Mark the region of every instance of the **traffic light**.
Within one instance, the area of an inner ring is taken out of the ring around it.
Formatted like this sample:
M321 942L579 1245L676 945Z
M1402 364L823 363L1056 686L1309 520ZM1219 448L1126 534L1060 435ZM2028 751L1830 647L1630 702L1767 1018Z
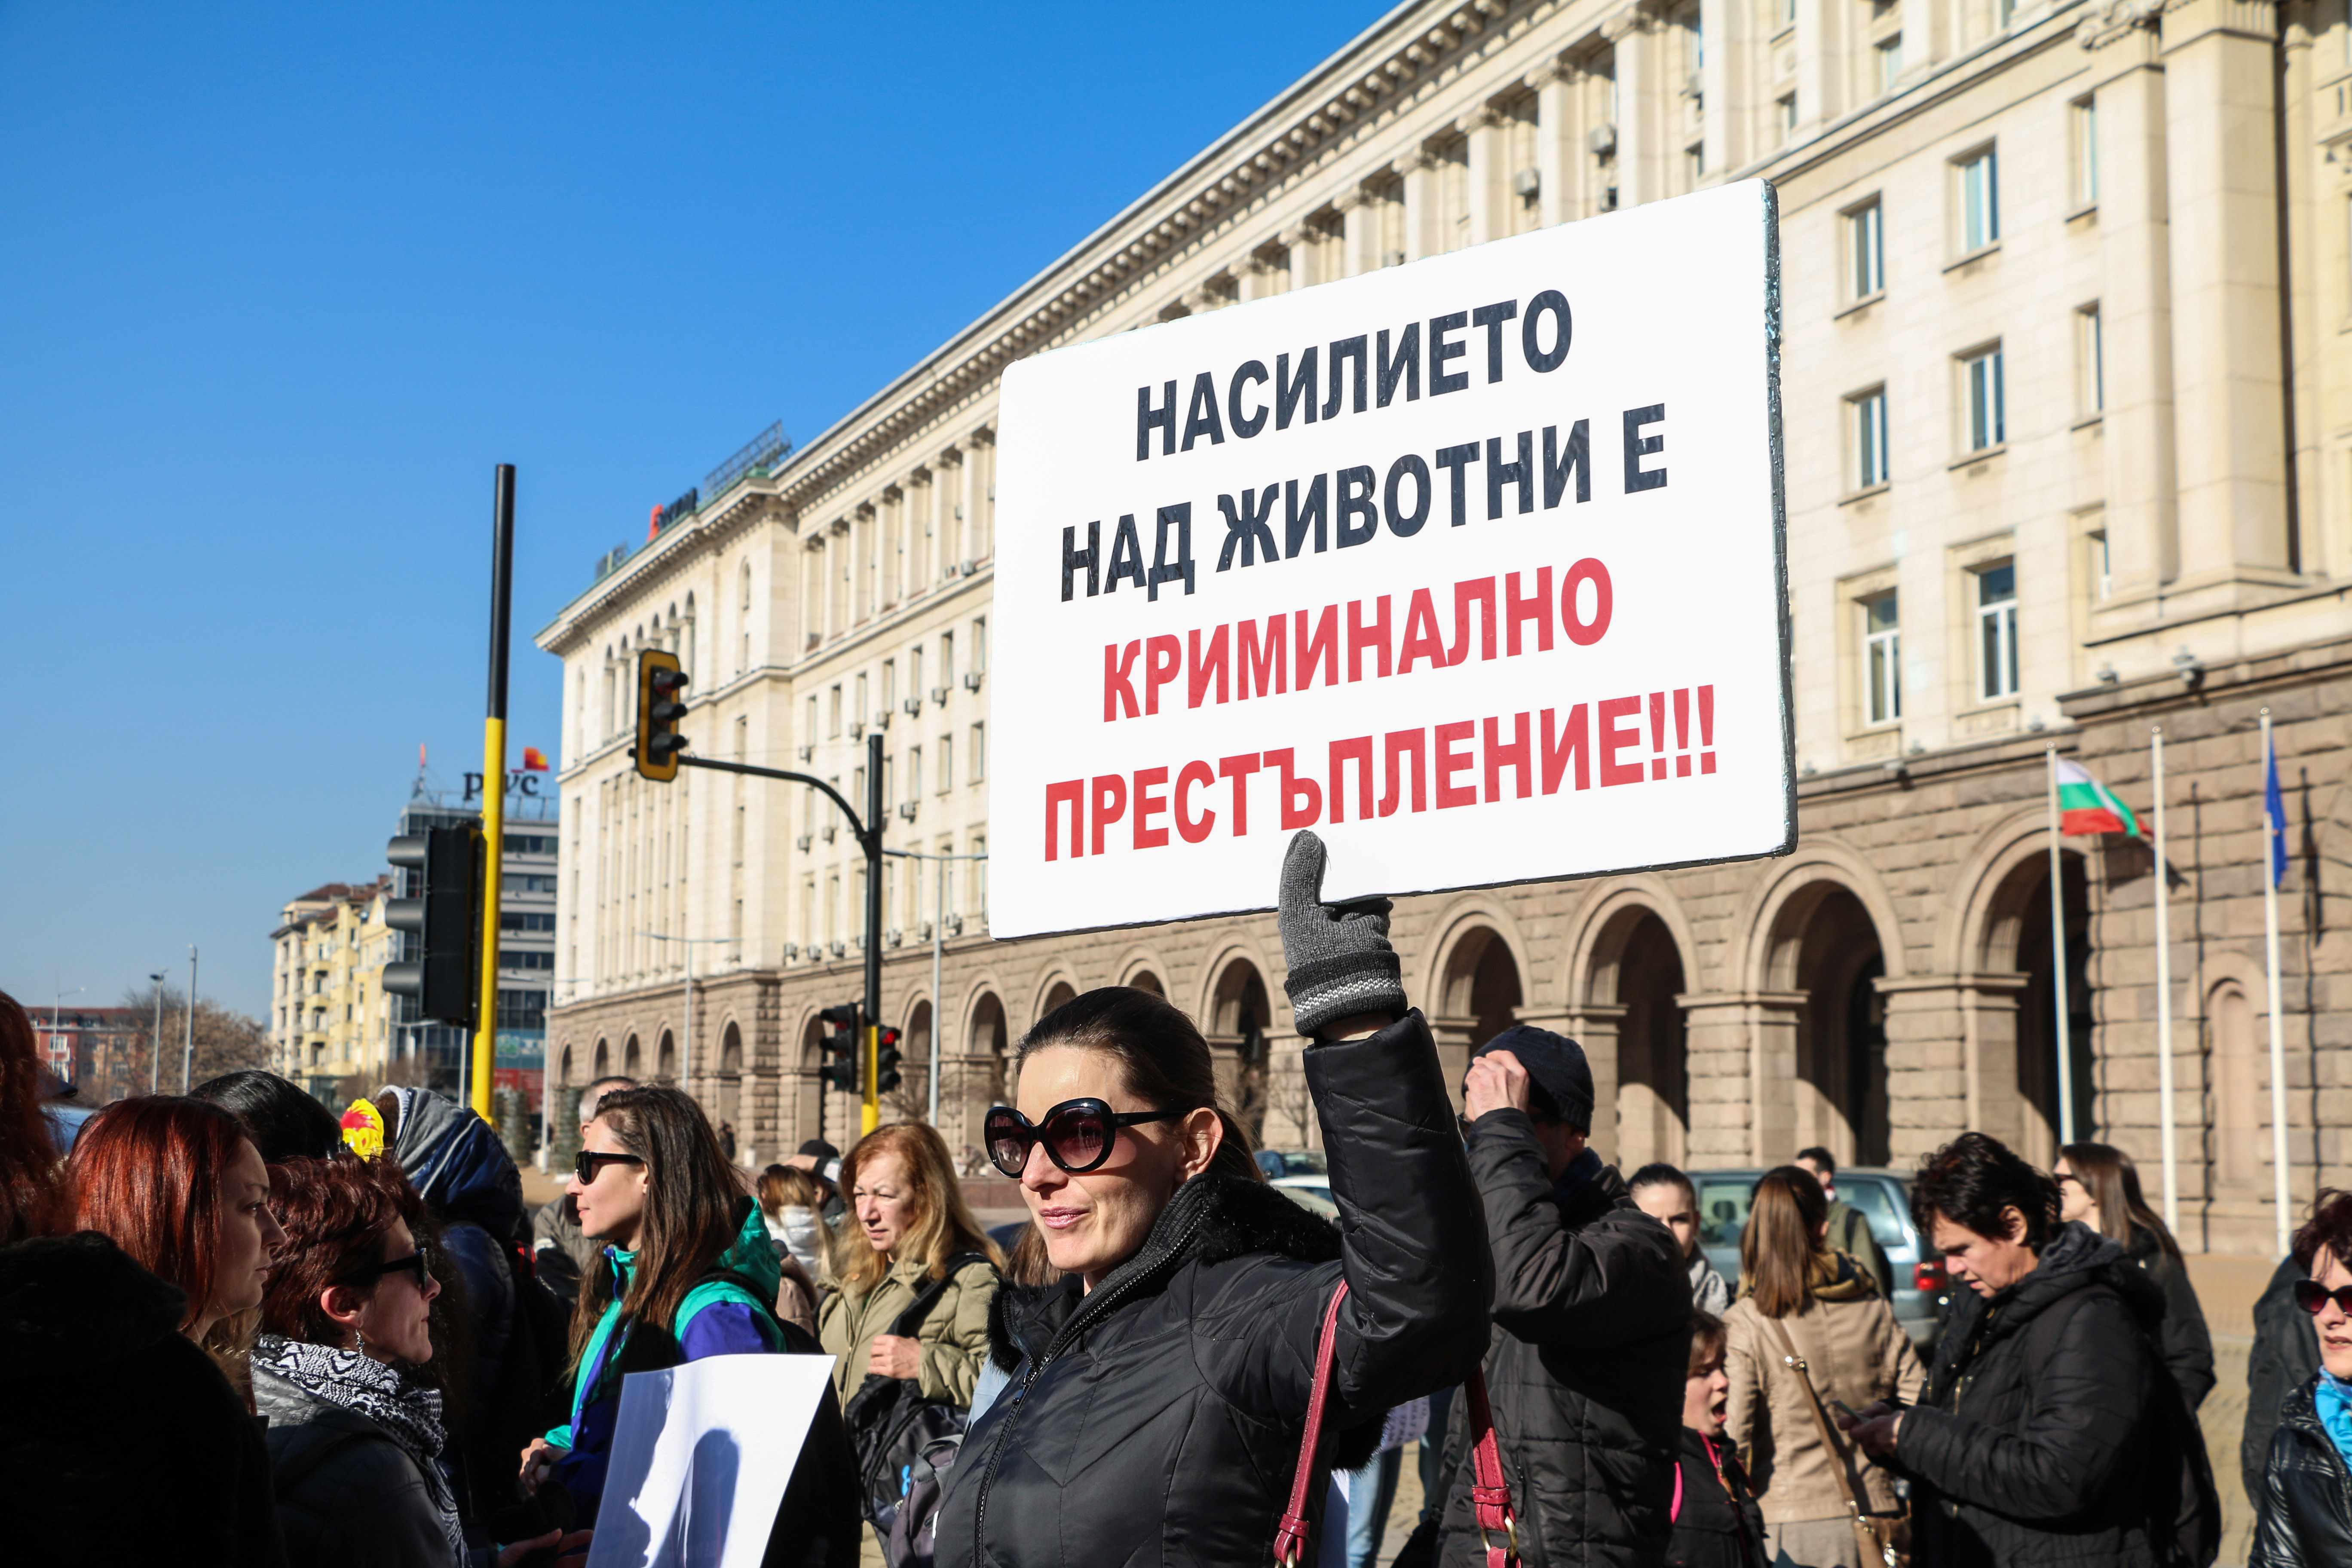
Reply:
M688 742L676 729L688 710L679 695L689 681L676 655L649 647L640 651L638 665L636 745L634 754L636 773L650 781L668 782L674 779L678 768L677 755Z
M859 1008L854 1004L824 1009L819 1017L831 1029L820 1043L824 1060L818 1074L821 1083L848 1092L856 1092L859 1087L858 1053L858 1028Z
M387 963L381 981L385 991L414 999L424 1020L472 1029L478 1013L482 835L478 825L467 823L392 838L386 855L392 865L422 874L410 884L420 896L388 900L385 921L392 929L416 935L418 958Z
M898 1028L886 1026L877 1030L877 1092L886 1092L898 1088L902 1079L900 1065L902 1058L899 1048L900 1032Z

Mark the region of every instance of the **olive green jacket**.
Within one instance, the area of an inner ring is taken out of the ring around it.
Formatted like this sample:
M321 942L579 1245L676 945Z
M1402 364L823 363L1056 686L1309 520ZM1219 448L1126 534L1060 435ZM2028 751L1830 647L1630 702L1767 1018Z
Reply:
M990 1306L1000 1282L995 1269L983 1260L960 1268L925 1317L917 1336L922 1349L919 1386L923 1397L968 1407L988 1350ZM826 1280L818 1316L818 1335L824 1349L838 1358L833 1373L836 1394L845 1406L865 1381L872 1340L887 1332L929 1281L923 1264L911 1260L897 1264L871 1291L861 1297L849 1295L836 1281Z

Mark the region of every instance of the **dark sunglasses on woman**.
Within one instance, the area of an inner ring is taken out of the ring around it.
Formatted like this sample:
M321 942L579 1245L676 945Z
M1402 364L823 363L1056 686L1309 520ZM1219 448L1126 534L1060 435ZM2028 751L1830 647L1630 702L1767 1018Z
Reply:
M1004 1175L1017 1179L1024 1169L1031 1146L1042 1142L1054 1163L1066 1173L1081 1173L1099 1168L1110 1155L1118 1128L1180 1118L1186 1113L1175 1110L1117 1113L1102 1100L1089 1097L1060 1102L1046 1112L1041 1123L1032 1124L1017 1109L1007 1105L992 1106L984 1121L984 1138L992 1162Z
M2293 1287L2294 1297L2298 1306L2315 1317L2331 1299L2348 1316L2352 1316L2352 1284L2331 1290L2315 1280L2306 1279L2294 1281Z
M642 1157L622 1152L591 1151L583 1148L578 1152L574 1173L583 1186L593 1184L604 1164L616 1163L642 1165L645 1162Z
M427 1289L429 1281L429 1246L420 1241L412 1254L373 1266L347 1276L337 1283L354 1286L366 1285L388 1276L403 1272L411 1272L420 1293Z

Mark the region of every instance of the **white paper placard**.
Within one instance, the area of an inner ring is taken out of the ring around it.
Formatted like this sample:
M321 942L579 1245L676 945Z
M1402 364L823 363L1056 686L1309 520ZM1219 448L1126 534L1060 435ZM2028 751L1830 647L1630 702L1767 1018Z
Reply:
M1003 380L998 468L989 920L1000 938L1267 908L1290 831L1311 825L1332 848L1327 897L1433 890L1784 853L1795 833L1776 372L1777 247L1771 191L1749 181L1057 351L1013 364Z
M589 1553L589 1568L758 1568L786 1487L835 1361L830 1355L744 1354L709 1357L660 1372L628 1374L624 1381L612 1454Z

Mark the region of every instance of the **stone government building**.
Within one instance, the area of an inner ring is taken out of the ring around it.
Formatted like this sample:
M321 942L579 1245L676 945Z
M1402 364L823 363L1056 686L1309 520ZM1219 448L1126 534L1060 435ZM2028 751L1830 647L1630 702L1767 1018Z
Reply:
M787 461L722 480L635 552L617 552L538 637L564 664L563 841L550 1072L681 1076L761 1162L820 1131L845 1144L856 1102L817 1092L817 1010L859 995L863 859L813 791L688 772L667 787L637 781L628 763L636 651L675 648L695 678L688 733L702 754L817 771L862 799L865 733L883 728L891 845L958 856L985 853L989 707L988 641L996 381L1014 358L1739 178L1771 179L1781 199L1787 500L1801 838L1782 859L1407 900L1394 922L1410 992L1434 1021L1449 1063L1515 1018L1582 1038L1601 1084L1599 1146L1621 1163L1754 1163L1821 1142L1849 1162L1906 1162L1971 1126L2048 1161L2055 1140L2054 988L2064 975L2081 1131L2158 1158L2151 854L2120 837L2064 842L2065 952L2050 942L2044 751L2056 746L2149 817L2148 730L2168 736L2178 1136L2188 1246L2256 1253L2272 1245L2268 1010L2284 1016L2294 1193L2344 1177L2352 1083L2352 824L2344 796L2352 649L2352 33L2342 0L2021 5L1992 0L1477 0L1400 6ZM910 1071L889 1115L919 1111L932 1032L942 1030L941 1125L952 1147L972 1144L1011 1041L1066 995L1110 982L1154 987L1193 1014L1220 1052L1237 1102L1274 1144L1311 1142L1271 916L1013 943L987 939L984 864L889 861L884 1020L903 1028ZM2275 718L2294 861L2282 900L2284 996L2263 983L2258 710Z

